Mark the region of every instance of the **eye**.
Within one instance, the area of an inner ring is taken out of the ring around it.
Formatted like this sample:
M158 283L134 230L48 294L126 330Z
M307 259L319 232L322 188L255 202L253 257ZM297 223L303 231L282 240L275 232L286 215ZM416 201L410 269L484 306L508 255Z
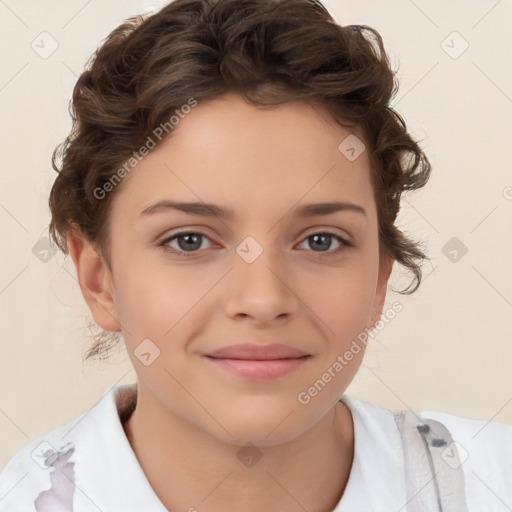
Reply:
M209 247L203 247L203 240L205 239L211 242L208 236L201 232L189 231L183 231L168 237L158 244L161 249L176 255L188 257L198 253L200 249L204 249ZM319 253L323 256L335 256L354 245L339 235L333 232L322 231L308 235L301 245L307 242L314 248L313 252ZM339 243L338 248L329 251L333 238ZM175 246L169 245L175 242Z
M302 243L303 245L306 241L311 247L315 247L321 249L318 251L316 250L312 251L322 253L322 256L334 256L345 250L349 247L353 247L353 244L339 235L333 232L319 232L310 234ZM328 250L332 243L332 239L335 239L340 245L334 250Z
M177 233L172 236L167 238L157 245L163 249L179 256L190 256L186 253L195 253L201 248L203 239L209 239L205 234L198 232L190 232L182 231L184 232ZM168 244L175 241L176 241L178 247L173 247Z

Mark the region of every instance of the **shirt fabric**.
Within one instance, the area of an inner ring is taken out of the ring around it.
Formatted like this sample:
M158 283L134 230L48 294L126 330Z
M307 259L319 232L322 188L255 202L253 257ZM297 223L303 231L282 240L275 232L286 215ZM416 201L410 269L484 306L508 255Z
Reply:
M163 512L167 511L152 489L125 434L122 423L131 413L135 405L136 384L125 384L106 389L99 403L77 418L28 443L11 458L0 474L0 512ZM393 412L375 404L342 395L341 399L351 410L354 426L354 457L348 481L342 497L333 512L406 512L406 490L402 442ZM425 411L418 413L423 417L439 421L447 427L460 450L465 483L468 512L512 512L512 425L464 418L441 412Z

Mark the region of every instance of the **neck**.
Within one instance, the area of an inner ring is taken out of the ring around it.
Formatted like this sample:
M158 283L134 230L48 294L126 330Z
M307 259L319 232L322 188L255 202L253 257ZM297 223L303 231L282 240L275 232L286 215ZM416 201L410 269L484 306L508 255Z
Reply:
M249 446L244 447L224 442L208 433L152 407L139 396L135 410L122 426L138 460L152 488L165 507L171 511L211 512L221 510L228 512L238 510L246 512L302 511L329 512L336 507L347 484L354 453L354 437L352 417L349 408L342 402L337 402L336 406L317 423L299 437L282 444L261 447Z

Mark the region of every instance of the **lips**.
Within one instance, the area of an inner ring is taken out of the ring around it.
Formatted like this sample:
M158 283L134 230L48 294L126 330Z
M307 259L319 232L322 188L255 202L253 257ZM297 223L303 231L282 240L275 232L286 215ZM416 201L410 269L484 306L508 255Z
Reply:
M304 366L311 355L287 345L279 344L272 344L262 345L246 343L246 344L233 345L216 350L204 356L217 368L245 379L257 381L277 379L291 373Z
M262 361L266 360L293 359L308 356L305 352L283 344L272 344L262 345L246 343L242 344L233 345L218 349L210 353L206 354L207 357L223 359L254 360L258 360Z

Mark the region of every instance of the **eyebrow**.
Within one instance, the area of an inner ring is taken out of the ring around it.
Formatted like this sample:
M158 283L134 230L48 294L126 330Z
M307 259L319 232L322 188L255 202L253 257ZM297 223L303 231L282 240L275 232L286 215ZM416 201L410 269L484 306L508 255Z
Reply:
M144 216L164 212L171 210L177 210L188 214L209 217L217 217L227 219L232 219L235 215L234 211L230 208L223 207L213 204L201 202L182 202L166 199L149 206L140 213ZM367 216L366 210L361 206L348 201L341 202L336 201L306 204L291 210L298 218L304 218L325 215L329 215L341 211L352 211Z

